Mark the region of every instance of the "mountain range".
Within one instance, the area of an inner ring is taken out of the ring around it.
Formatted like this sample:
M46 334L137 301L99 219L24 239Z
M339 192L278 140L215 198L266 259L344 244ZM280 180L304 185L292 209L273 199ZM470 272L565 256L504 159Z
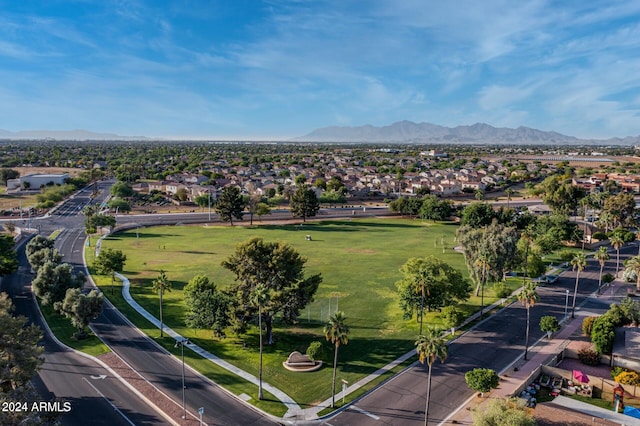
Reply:
M306 135L292 139L298 142L331 142L354 143L360 142L379 143L387 142L392 143L438 143L455 144L459 143L480 144L533 144L564 145L568 144L577 145L632 145L640 143L640 136L620 138L598 139L582 139L552 131L544 131L522 126L515 129L511 128L497 128L487 124L481 123L470 125L462 125L451 128L425 122L417 123L410 121L400 121L387 126L378 127L370 125L354 127L344 127L334 126L317 129Z
M80 129L68 131L50 130L32 130L13 132L0 129L0 140L60 140L77 141L100 140L144 140L148 138L141 136L124 136L108 133L98 133Z
M509 128L498 128L482 123L452 127L447 127L425 122L400 121L387 126L380 127L369 125L350 127L331 126L317 129L303 136L290 139L291 142L327 142L350 143L424 143L447 144L488 144L585 145L640 145L640 135L621 138L615 137L607 139L582 139L552 131L543 131L527 127ZM150 140L146 136L125 136L109 133L98 133L85 130L62 131L58 130L33 130L13 132L0 129L0 140L56 140L79 141L119 141Z

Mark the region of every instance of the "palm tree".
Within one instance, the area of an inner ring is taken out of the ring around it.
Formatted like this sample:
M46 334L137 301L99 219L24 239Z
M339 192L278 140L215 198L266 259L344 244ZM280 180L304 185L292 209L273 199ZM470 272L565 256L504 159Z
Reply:
M346 318L343 311L337 311L334 315L330 317L328 322L324 328L324 332L326 340L331 342L335 347L333 368L332 391L332 400L331 407L335 407L335 397L336 375L337 367L338 351L340 344L348 344L348 336L350 332L348 327L345 323Z
M514 190L511 188L507 188L505 191L505 193L507 197L507 209L511 208L510 207L510 203L512 194L514 193Z
M580 253L576 253L571 261L571 263L573 270L577 270L575 285L573 298L571 315L572 319L575 318L575 308L578 288L580 272L584 270L587 264L586 255L582 252L578 252Z
M602 246L594 253L594 259L598 260L600 266L599 281L597 291L598 295L600 293L602 280L603 269L605 265L606 261L610 259L610 256L606 247Z
M633 271L636 275L636 284L637 290L640 290L640 256L636 256L627 260L625 263L625 269L628 271Z
M619 269L620 257L620 248L624 245L624 241L622 237L618 234L614 233L610 238L610 242L614 249L616 250L617 254L616 267L615 276L617 279Z
M428 377L425 412L425 426L428 426L428 416L430 397L432 370L432 366L437 358L439 358L442 364L447 357L447 347L446 342L438 331L432 328L427 328L425 334L418 337L418 339L415 343L417 352L419 355L420 362L428 364Z
M636 238L637 240L640 240L640 228L637 232L636 230ZM638 248L638 254L640 257L640 241L639 241Z
M536 303L538 299L538 295L532 283L528 281L518 295L518 299L523 305L526 309L527 314L525 340L525 349L524 360L527 360L528 352L528 347L530 324L530 308Z
M153 282L153 290L158 292L159 296L160 318L160 337L163 337L163 314L162 307L163 295L165 291L171 292L171 282L167 278L165 273L162 269L159 276Z
M263 374L263 343L262 320L262 310L265 305L269 302L270 296L267 287L263 285L258 285L254 290L252 294L253 303L258 306L259 337L259 351L260 355L259 366L259 391L258 396L259 400L263 400L262 372Z

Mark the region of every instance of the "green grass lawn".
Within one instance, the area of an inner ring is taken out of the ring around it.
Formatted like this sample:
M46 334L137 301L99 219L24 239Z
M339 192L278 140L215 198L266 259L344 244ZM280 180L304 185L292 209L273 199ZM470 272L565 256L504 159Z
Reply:
M257 236L269 241L279 240L291 245L308 258L307 274L322 273L323 281L313 303L302 313L296 326L274 325L275 344L265 348L263 379L283 390L303 406L316 403L331 396L331 366L312 373L293 373L283 368L282 363L293 349L304 353L311 340L323 341L322 328L331 313L339 309L344 311L351 331L349 343L340 347L338 380L344 379L352 383L412 349L420 325L414 320L403 320L396 296L395 282L401 278L399 269L410 257L437 256L468 276L463 255L454 251L456 224L425 224L418 220L400 219L364 219L358 220L314 222L301 227L292 225L268 225L252 227L209 226L178 226L141 228L137 239L135 231L125 232L105 239L102 246L122 250L127 256L124 274L131 280L133 297L150 312L158 316L158 297L151 290L151 282L163 269L172 282L173 291L164 295L164 319L168 325L203 347L245 370L257 375L258 357L258 335L255 327L241 338L230 335L224 340L212 339L211 332L185 329L182 287L197 274L205 274L223 289L233 282L233 275L219 264L234 251L236 245ZM121 301L118 288L113 297L110 292L110 280L98 280L104 293L139 326L137 315ZM459 307L468 314L478 309L481 298L474 297ZM440 325L437 312L426 315L426 324ZM496 301L489 284L485 291L485 304ZM141 328L156 339L160 332L147 324ZM509 280L508 285L514 289L521 284L520 280ZM93 251L93 246L87 252L87 262L92 265ZM327 345L327 361L331 362L331 348ZM307 234L312 236L312 241L304 240Z

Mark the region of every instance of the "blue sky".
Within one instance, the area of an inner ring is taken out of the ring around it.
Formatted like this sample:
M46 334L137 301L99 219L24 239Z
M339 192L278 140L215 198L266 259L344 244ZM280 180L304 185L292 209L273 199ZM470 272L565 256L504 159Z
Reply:
M605 138L640 134L640 2L625 0L502 1L362 0L310 1L188 0L76 0L0 0L0 130L81 130L174 138L279 139L300 136L323 126L387 125L400 120L424 121L447 126L483 122L498 127L527 126L582 137Z

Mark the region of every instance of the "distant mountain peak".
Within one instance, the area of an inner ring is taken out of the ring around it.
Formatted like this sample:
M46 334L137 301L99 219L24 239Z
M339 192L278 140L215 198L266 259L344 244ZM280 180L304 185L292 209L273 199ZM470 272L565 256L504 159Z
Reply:
M509 144L547 144L551 145L572 144L613 145L630 145L640 143L640 137L612 138L604 140L590 139L581 139L552 131L543 131L523 126L516 128L497 128L485 123L477 123L470 125L461 125L451 128L425 122L417 123L407 120L403 120L386 126L378 127L370 125L354 127L334 126L317 129L304 136L293 139L293 141L308 142L377 143L438 143Z

